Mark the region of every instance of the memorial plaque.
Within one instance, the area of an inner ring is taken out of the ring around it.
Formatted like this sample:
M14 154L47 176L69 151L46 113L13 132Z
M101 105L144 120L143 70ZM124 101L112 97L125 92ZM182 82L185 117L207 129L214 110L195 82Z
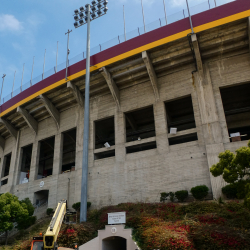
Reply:
M109 226L111 224L125 224L126 222L126 212L121 212L117 213L108 213L108 222Z

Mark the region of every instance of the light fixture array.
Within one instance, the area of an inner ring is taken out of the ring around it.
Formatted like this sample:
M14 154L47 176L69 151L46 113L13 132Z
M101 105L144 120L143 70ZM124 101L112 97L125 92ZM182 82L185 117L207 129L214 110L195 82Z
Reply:
M90 3L93 5L90 5L90 21L92 21L106 14L108 10L107 6L108 2L107 0L98 0L96 1L94 0ZM74 27L77 28L87 23L88 19L88 8L89 4L86 4L85 7L80 7L79 10L77 8L74 12L74 21L75 19Z

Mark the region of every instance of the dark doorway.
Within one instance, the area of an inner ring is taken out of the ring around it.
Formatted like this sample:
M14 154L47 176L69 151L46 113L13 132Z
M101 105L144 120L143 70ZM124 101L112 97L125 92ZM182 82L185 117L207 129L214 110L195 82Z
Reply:
M110 237L103 240L102 245L102 250L126 250L127 248L127 240L121 237L119 237L113 236L115 237Z
M191 96L187 96L176 100L166 102L165 104L168 126L168 131L170 134L170 129L173 128L177 128L177 132L194 128L196 128L192 101Z
M103 148L105 147L104 145L106 142L111 146L115 145L115 132L114 117L113 117L98 121L95 121L95 149Z
M55 137L50 137L52 138L49 138L40 142L40 146L39 165L38 174L37 179L45 178L53 174L53 167L54 149Z
M74 171L75 169L75 163L76 145L76 129L73 129L69 131L63 133L63 147L62 166L62 173L67 172Z
M2 178L8 176L9 174L11 162L11 153L5 156L4 157L3 167L2 174Z
M33 144L26 146L21 149L21 166L20 177L19 184L25 183L28 182L29 178L30 170L31 161L32 151Z
M42 191L35 192L34 195L34 200L36 207L38 207L48 204L49 190L40 190Z
M125 113L126 123L126 142L137 141L143 139L150 138L155 136L155 128L154 117L153 106L152 106L138 110Z
M226 119L228 130L230 141L232 142L236 139L241 141L250 139L250 101L249 97L250 93L250 83L220 89L222 101ZM235 139L233 133L237 135Z

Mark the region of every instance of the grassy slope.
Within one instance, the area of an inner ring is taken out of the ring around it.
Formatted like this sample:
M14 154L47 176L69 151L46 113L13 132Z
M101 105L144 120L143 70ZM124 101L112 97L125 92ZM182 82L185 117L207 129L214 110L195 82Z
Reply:
M120 204L116 206L105 207L99 210L91 210L88 214L88 223L62 226L58 239L59 246L72 247L75 242L81 245L97 236L97 230L104 228L107 223L107 213L114 212L126 211L127 215L127 221L126 226L133 229L133 237L143 250L161 249L162 250L172 249L233 250L249 250L250 240L250 211L245 208L241 203L235 202L231 202L223 204L219 204L216 202L195 202L187 205L169 204L158 203L154 204L136 203L138 204L128 203ZM26 233L22 236L17 244L13 242L9 249L22 250L29 250L30 236L38 235L40 231L45 231L49 220L43 222L43 225L37 226L30 230L30 234Z

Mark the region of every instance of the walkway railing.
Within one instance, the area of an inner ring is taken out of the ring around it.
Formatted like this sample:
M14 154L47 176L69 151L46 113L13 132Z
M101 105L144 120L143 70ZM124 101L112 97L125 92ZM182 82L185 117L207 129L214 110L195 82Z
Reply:
M146 32L149 32L156 29L161 27L178 21L188 17L188 12L186 8L176 13L168 16L167 17L167 23L165 17L159 19L153 22L148 24L145 28ZM20 87L16 89L11 93L6 96L1 100L0 105L6 102L23 91L25 90L46 78L56 73L55 67L54 67L43 74L36 77L24 84ZM231 2L238 1L236 0L205 0L207 1L197 5L190 8L190 15L194 15L205 11L225 4ZM125 42L125 38L124 34L116 37L110 40L91 49L91 56L112 47L121 43ZM144 26L136 29L130 32L126 33L126 41L131 39L139 36L145 34ZM81 61L81 60L85 59L86 53L85 51L70 59L69 60L69 66ZM58 72L66 68L66 62L57 65L57 72ZM216 7L215 5L216 2Z

